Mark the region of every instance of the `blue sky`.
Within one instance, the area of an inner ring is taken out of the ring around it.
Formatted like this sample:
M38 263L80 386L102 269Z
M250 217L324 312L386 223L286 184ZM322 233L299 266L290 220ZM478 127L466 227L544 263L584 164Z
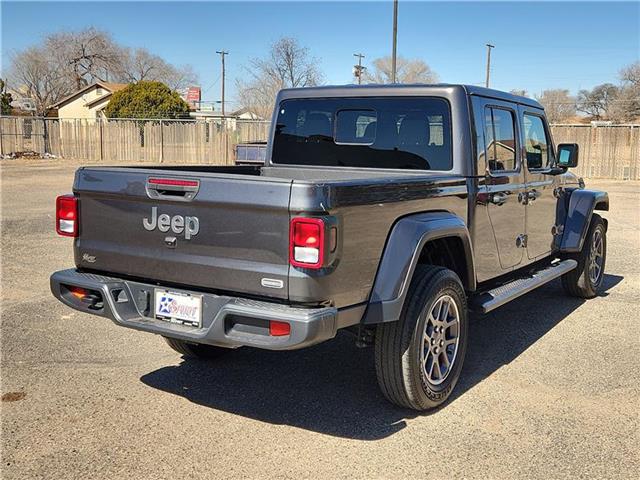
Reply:
M352 83L353 52L366 54L365 62L390 53L392 21L392 1L358 2L83 2L12 2L2 1L2 61L3 73L12 52L36 43L45 34L62 29L80 29L91 25L109 31L118 42L133 47L144 47L175 64L191 63L199 75L204 100L219 100L220 80L220 62L216 50L227 49L228 92L233 100L235 78L241 76L249 58L264 56L271 42L282 36L296 37L317 58L329 84ZM398 53L406 57L423 59L437 72L443 82L481 84L484 80L486 42L496 45L492 55L492 87L506 90L522 88L534 94L548 88L567 88L573 92L605 82L617 82L618 69L640 59L640 2L420 2L399 0Z

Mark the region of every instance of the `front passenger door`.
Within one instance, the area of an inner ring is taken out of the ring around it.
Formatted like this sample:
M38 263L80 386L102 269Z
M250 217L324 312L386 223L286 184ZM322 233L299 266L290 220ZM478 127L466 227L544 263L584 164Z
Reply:
M553 229L556 219L556 208L557 200L554 195L555 180L560 177L549 174L549 169L554 163L554 151L549 130L542 112L536 108L520 106L520 112L523 152L526 163L525 178L527 193L526 219L527 253L528 259L532 261L549 255L553 247L554 241Z

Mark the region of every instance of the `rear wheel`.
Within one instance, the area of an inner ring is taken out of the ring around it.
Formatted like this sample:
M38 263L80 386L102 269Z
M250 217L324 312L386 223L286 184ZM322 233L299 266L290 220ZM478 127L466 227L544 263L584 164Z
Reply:
M201 344L198 344L167 337L163 337L167 344L175 351L186 357L204 359L211 359L216 358L230 351L230 349Z
M386 398L397 405L418 410L427 410L437 407L446 401L453 390L460 374L466 350L468 325L466 297L460 280L453 271L438 266L418 266L408 292L404 307L399 321L381 324L377 327L375 349L377 379L381 389Z
M569 295L581 298L594 298L603 281L606 259L606 230L604 221L599 215L593 214L589 229L583 245L582 251L571 257L578 262L577 268L562 276L562 284L565 291Z

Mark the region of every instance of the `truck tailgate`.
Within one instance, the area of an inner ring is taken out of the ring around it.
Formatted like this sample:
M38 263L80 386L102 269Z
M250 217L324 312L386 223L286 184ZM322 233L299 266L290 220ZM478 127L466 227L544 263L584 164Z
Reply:
M78 171L73 191L79 197L79 236L75 243L75 260L78 267L148 279L160 283L169 283L288 299L288 249L290 180L247 175L132 168L86 168ZM198 184L192 199L176 190L167 190L150 184L150 178L167 180L171 183Z

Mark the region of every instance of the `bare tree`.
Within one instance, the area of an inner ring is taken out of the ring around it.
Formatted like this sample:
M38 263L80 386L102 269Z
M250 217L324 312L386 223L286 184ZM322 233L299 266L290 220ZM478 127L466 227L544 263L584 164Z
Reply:
M118 80L131 83L146 80L154 80L155 75L159 64L164 61L160 57L149 52L148 50L140 48L135 50L127 49L122 50L122 55L117 74Z
M272 110L277 92L283 88L291 88L321 85L324 77L318 67L318 60L310 56L308 48L302 46L296 39L283 37L273 44L268 55L264 59L253 58L245 68L246 78L236 80L240 104L265 118L269 117Z
M101 31L92 27L78 31L63 31L46 36L41 44L13 54L9 71L10 84L14 90L21 92L34 100L39 114L45 114L50 106L71 93L97 81L111 81L134 82L142 80L153 80L162 82L174 90L180 89L197 82L197 77L190 66L175 66L144 49L128 49L117 44L108 32Z
M620 78L623 83L627 84L631 84L636 86L640 86L640 61L638 61L624 68L620 72Z
M406 59L403 57L397 57L396 68L396 79L397 83L436 83L440 80L438 76L423 60L417 59ZM372 68L367 69L363 77L366 83L385 84L391 83L392 63L391 57L387 56L373 60Z
M157 80L163 82L173 90L180 90L195 84L198 82L198 76L190 65L174 66L170 64L166 64L165 68L161 72Z
M529 95L526 89L512 89L510 92L511 94L519 96L528 97Z
M611 105L609 114L612 120L622 122L640 120L640 62L636 62L620 70L620 79L622 83L616 96Z
M576 115L576 99L570 96L569 90L563 89L552 89L543 91L541 95L535 97L544 106L547 118L550 122L555 123L565 122L572 117Z
M188 65L177 67L170 64L159 56L154 54L143 48L136 49L123 49L121 53L121 59L118 65L118 71L115 75L119 81L127 82L131 83L141 81L159 81L164 83L173 90L178 90L189 86L197 82L197 76L193 71L192 67Z
M52 60L49 49L42 47L32 47L13 55L9 78L14 90L22 92L26 96L34 100L36 105L37 114L45 116L51 105L72 92L76 88L73 79L68 77L65 72L61 71L57 63Z
M45 47L51 57L61 70L74 80L77 90L96 81L107 81L112 73L118 71L122 58L122 49L114 42L109 33L91 27L84 30L54 33L45 38Z
M598 85L591 90L579 90L577 98L577 110L587 114L597 119L608 116L610 108L619 91L618 87L610 83Z

